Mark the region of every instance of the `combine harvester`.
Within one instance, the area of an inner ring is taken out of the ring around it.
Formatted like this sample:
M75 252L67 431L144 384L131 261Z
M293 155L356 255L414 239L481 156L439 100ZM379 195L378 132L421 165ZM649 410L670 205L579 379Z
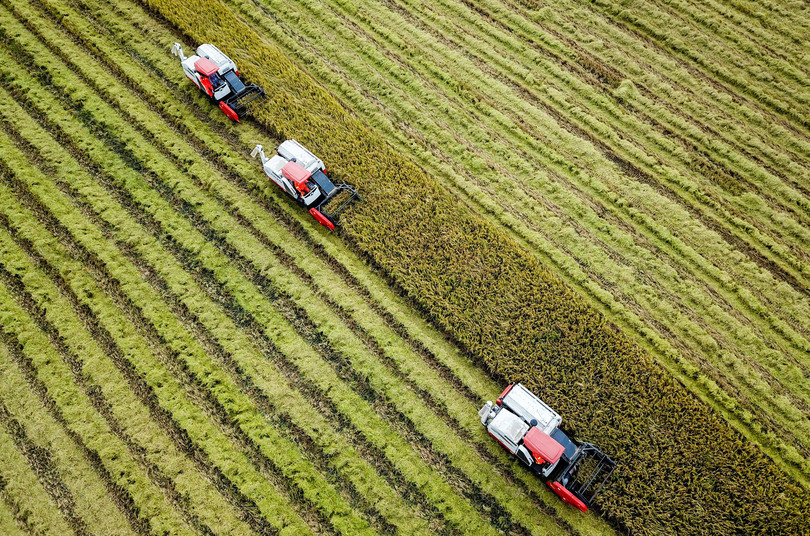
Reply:
M235 63L215 46L211 44L202 44L196 50L196 54L186 59L180 43L175 43L172 49L173 55L179 55L182 67L187 77L204 93L217 104L222 111L230 118L238 122L242 113L249 102L265 95L265 91L254 83L246 85L240 80L238 70Z
M334 231L338 216L354 199L362 199L353 187L344 183L334 184L327 175L324 163L296 140L285 140L276 150L277 154L267 159L261 145L257 145L251 153L251 157L260 156L265 174L276 184L302 206L321 224Z
M531 469L559 495L563 501L585 512L616 467L616 463L592 444L571 440L559 427L563 418L520 383L511 384L502 392L495 405L489 400L479 412L481 422L490 434L498 440L503 446Z

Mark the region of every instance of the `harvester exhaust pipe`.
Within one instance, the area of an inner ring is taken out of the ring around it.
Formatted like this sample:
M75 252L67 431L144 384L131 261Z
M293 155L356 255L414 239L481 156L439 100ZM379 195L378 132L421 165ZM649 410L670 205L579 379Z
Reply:
M258 144L257 144L250 154L251 157L255 157L258 153L259 154L261 158L262 164L266 163L269 159L265 156L262 145Z
M180 43L175 43L173 46L171 51L173 55L179 55L181 61L185 61L186 58L182 50L182 47Z

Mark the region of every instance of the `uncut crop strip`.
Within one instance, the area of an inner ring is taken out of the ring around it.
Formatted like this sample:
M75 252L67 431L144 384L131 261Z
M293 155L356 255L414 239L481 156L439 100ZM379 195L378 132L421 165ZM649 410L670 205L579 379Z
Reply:
M335 163L336 174L348 173L362 183L385 184L385 179L399 181L402 191L400 197L379 196L372 187L364 202L347 215L344 230L357 246L408 292L430 316L492 369L513 376L531 374L533 386L556 394L554 402L570 415L574 428L589 429L591 436L618 449L629 449L637 463L626 467L624 482L638 490L632 497L650 496L649 479L639 480L636 468L656 472L672 463L673 458L649 458L649 451L635 447L648 444L651 438L632 429L621 435L595 421L585 424L593 413L596 391L610 399L612 408L622 411L629 423L644 423L653 418L666 432L656 439L688 457L704 452L704 443L678 441L678 437L713 437L712 451L725 461L768 478L764 481L741 480L733 473L716 480L717 458L708 457L707 465L690 466L688 473L699 480L710 477L718 488L699 491L687 480L672 481L664 472L656 482L655 496L669 495L671 500L642 516L646 527L659 527L665 516L668 525L698 504L705 514L705 532L740 523L758 532L773 532L775 528L761 510L744 506L771 503L763 482L781 482L785 501L793 504L780 519L780 531L797 531L803 508L795 487L751 447L730 438L734 435L701 407L683 389L672 383L642 355L555 280L508 240L475 217L459 210L453 199L420 174L413 164L388 148L254 32L216 0L201 0L197 11L167 0L150 0L148 4L192 36L193 41L231 43L235 35L243 46L237 57L248 76L269 87L277 81L276 92L254 111L257 119L272 130L279 124ZM602 498L620 517L636 510L628 496L615 487ZM448 254L456 248L468 254L474 267L501 266L497 281L479 268L460 271ZM567 344L554 338L536 339L545 330L538 311L547 313L546 319L566 333ZM723 488L722 497L760 497L720 511L710 498ZM565 378L569 372L591 380L583 384L565 382L567 389L557 390L545 380ZM227 31L206 26L205 17L216 16ZM468 315L476 295L480 300L477 322ZM350 159L358 146L368 158L361 163ZM669 421L676 414L696 414L696 419ZM313 122L322 126L317 137L310 132ZM535 303L543 309L527 309L521 303ZM498 321L506 318L516 321L506 328ZM513 291L499 294L499 282ZM623 370L621 383L616 383L618 370ZM537 358L538 342L545 359ZM569 361L570 350L581 358ZM277 78L261 75L269 69ZM582 338L582 328L594 337ZM679 493L675 490L688 487L692 491ZM602 364L614 373L605 374ZM658 400L651 405L640 401Z
M736 404L735 402L730 400L726 400L725 403L729 406L727 407L733 408ZM752 388L761 388L761 382L759 382L759 386L758 387L757 382L758 381L754 380L754 387ZM724 394L722 393L717 393L719 394L714 394L711 396L715 396L719 398L723 398ZM705 352L705 350L700 350L699 348L698 352L698 356L701 353ZM748 417L744 418L750 423L752 418ZM711 381L707 390L712 390ZM364 77L356 76L355 79L361 79ZM755 422L752 426L757 427L758 426ZM750 383L748 380L743 380L743 383L747 382ZM757 320L757 316L755 315L753 320ZM795 455L792 456L795 462L796 458ZM801 316L799 315L793 315L797 318ZM733 389L734 387L733 385L729 386ZM749 426L751 424L745 424L745 426ZM739 363L739 358L737 358L737 362ZM762 438L769 441L768 438ZM716 391L716 387L712 388ZM745 355L745 353L742 354ZM750 405L753 406L753 404ZM654 299L653 302L654 304ZM723 344L725 343L720 343Z

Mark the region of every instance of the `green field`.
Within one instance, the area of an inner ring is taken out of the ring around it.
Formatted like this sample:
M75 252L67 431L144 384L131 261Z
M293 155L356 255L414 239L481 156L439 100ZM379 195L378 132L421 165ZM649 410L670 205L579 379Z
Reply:
M808 139L806 14L801 4L629 3L620 12L614 4L398 3L130 0L0 0L0 339L0 532L11 534L425 534L808 533L810 463L808 301ZM565 505L484 432L475 410L515 379L528 384L559 409L574 435L595 440L621 464L594 511L584 514ZM335 175L359 185L365 201L350 210L339 233L329 234L270 185L248 152L257 142L271 148L289 136L314 148ZM233 125L189 83L169 49L173 43L214 42L269 92L248 122Z

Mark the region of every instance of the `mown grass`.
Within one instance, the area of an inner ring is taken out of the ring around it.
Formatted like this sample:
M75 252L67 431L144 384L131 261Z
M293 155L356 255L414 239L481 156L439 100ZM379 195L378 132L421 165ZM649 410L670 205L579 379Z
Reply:
M781 532L757 497L767 501L769 482L780 479L789 490L791 486L772 464L738 438L644 356L529 257L477 219L459 211L448 196L346 114L341 108L218 3L199 2L187 10L185 5L155 1L149 3L197 41L227 42L250 78L277 89L256 113L257 119L276 130L307 143L333 163L333 172L366 186L368 201L349 215L345 231L348 238L430 314L435 321L497 373L531 383L563 410L574 430L598 439L622 459L632 459L632 466L625 466L616 486L606 492L603 504L605 510L633 528L669 526L672 531L704 519L703 529L709 532L741 524L754 531ZM674 475L681 471L662 469L676 458L706 460L707 465L689 468L691 482L712 483L705 489L670 475L651 483L641 474ZM666 496L667 511L646 515L643 522L628 512ZM786 519L799 532L798 512L807 507L794 487ZM205 28L196 16L197 12L215 13L230 35ZM762 480L727 478L729 462L749 476L763 470L770 476ZM385 198L379 185L398 184L398 195ZM704 517L692 511L697 504L706 509ZM698 444L696 437L712 437L711 443ZM711 496L725 506L713 508ZM471 259L463 268L457 258ZM739 499L730 509L729 496ZM666 458L651 453L668 451ZM684 413L701 417L683 418ZM658 430L651 440L650 429Z

